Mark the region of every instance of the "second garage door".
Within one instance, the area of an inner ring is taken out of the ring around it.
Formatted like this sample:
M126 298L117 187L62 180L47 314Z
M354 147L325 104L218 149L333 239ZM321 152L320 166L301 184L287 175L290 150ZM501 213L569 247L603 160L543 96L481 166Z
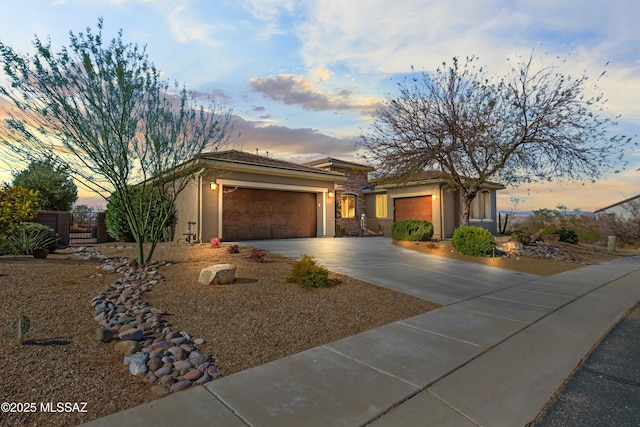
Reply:
M420 196L416 197L398 198L394 199L394 221L413 220L424 220L432 222L432 196Z
M317 221L316 194L312 193L244 188L240 188L223 194L222 225L223 240L255 240L288 238L317 237Z

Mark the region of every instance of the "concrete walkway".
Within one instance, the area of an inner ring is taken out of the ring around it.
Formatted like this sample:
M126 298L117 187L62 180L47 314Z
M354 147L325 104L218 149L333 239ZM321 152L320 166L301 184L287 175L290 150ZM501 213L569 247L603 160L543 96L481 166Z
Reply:
M296 257L303 253L314 255L330 269L446 305L442 308L315 348L208 383L86 424L90 426L188 425L215 426L430 426L522 426L532 420L590 350L624 314L640 300L640 257L627 258L546 277L523 274L417 253L396 247L386 238L347 239L311 239L253 242L254 246Z

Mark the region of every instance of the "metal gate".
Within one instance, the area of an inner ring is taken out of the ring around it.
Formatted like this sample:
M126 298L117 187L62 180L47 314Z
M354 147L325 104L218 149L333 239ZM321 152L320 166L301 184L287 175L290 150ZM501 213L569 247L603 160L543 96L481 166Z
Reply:
M93 212L72 212L71 215L69 241L69 245L84 244L94 244L98 243L97 213Z

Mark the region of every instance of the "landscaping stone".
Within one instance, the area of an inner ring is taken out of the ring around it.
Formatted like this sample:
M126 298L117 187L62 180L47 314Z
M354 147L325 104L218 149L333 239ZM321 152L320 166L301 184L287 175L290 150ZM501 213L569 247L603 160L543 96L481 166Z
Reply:
M112 330L107 328L98 328L96 331L96 339L101 342L106 343L110 342L113 338L113 334L114 335Z
M137 352L139 349L139 343L136 341L119 341L115 346L115 350L119 353L126 355L130 355Z
M140 298L163 278L158 272L157 267L172 264L165 261L156 263L149 267L141 267L134 261L116 258L109 259L90 249L84 248L75 253L84 259L102 259L104 270L123 275L100 294L92 299L90 303L94 310L93 315L100 327L96 329L96 339L101 342L111 342L117 336L119 340L114 347L115 351L125 356L122 364L128 367L132 375L142 377L143 382L152 385L151 390L160 397L189 387L195 384L202 384L220 375L219 369L211 364L211 356L199 353L194 345L204 344L203 338L193 340L187 331L174 331L162 316L167 314L166 310L150 306ZM219 269L220 275L213 274L210 281L218 283L232 283L235 276L235 267L225 264L229 267Z
M236 267L230 264L218 264L202 269L199 278L199 283L207 285L218 285L231 284L235 279Z
M169 394L170 394L170 390L166 387L164 385L158 384L151 387L152 392L157 395L160 396L165 396Z

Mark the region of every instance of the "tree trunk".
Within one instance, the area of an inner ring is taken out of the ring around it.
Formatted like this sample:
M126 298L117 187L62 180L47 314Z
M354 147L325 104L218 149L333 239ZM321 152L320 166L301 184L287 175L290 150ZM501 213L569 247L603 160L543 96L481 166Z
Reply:
M459 218L460 226L468 226L471 208L471 204L477 195L478 189L462 189L462 197L460 209L460 216Z

